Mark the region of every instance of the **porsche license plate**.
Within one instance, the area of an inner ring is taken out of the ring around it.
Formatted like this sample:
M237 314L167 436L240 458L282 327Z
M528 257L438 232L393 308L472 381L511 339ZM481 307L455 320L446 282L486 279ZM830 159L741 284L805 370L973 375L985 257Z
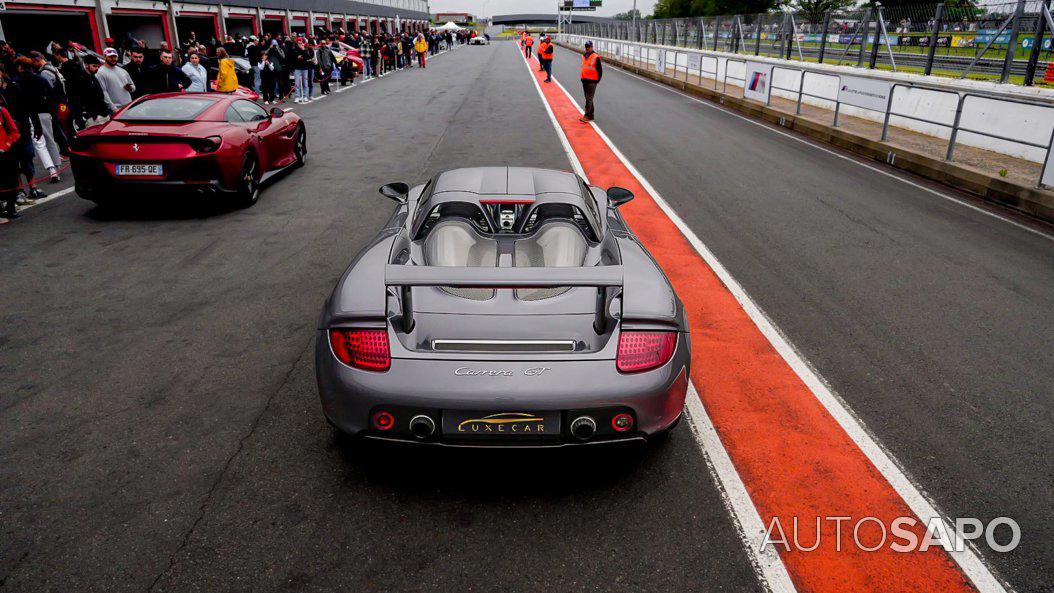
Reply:
M159 164L118 164L116 167L116 174L119 176L163 176L163 165Z
M442 417L442 429L444 436L455 438L530 438L559 437L561 429L561 415L559 411L536 412L525 411L505 412L478 412L444 411Z

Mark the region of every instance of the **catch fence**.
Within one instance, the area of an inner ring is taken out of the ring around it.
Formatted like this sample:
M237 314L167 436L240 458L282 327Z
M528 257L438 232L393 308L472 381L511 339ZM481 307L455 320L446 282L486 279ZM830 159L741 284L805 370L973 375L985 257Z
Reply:
M985 5L961 2L884 7L876 6L825 12L785 12L674 19L646 19L572 24L563 29L565 33L655 44L797 60L961 78L982 79L1016 84L1054 86L1054 55L1051 50L1054 25L1050 12L1050 0L1019 0Z

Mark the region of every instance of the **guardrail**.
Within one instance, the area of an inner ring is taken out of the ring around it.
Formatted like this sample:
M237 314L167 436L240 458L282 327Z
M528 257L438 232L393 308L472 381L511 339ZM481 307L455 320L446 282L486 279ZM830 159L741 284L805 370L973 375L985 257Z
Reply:
M1054 184L1054 168L1051 172L1051 179L1045 179L1054 141L1054 124L1051 128L1047 144L962 126L962 116L968 100L984 100L1040 108L1054 112L1054 104L1017 98L991 93L952 90L934 85L875 78L892 83L884 111L855 105L851 106L883 114L881 141L887 141L891 117L899 117L945 128L950 131L945 157L945 161L952 161L959 134L963 132L1044 150L1043 166L1036 187L1044 188ZM669 65L666 61L667 54L674 53L673 65L676 80L679 71L678 56L700 55L700 66L694 70L689 67L691 60L685 58L685 82L693 71L698 72L700 84L704 74L712 74L716 92L718 75L722 80L722 92L727 92L728 78L745 84L745 79L729 74L728 63L742 63L745 71L747 63L755 61L736 57L709 55L704 51L694 51L617 39L601 39L589 37L596 44L603 42L597 51L605 51L614 44L620 45L619 56L623 53L621 49L627 46L637 68L647 63L647 69L662 67L662 74ZM894 102L899 88L903 93L906 89L958 96L952 123L894 111ZM842 104L837 94L832 98L804 91L806 75L835 78L840 88L843 74L806 66L793 66L764 62L776 70L797 73L799 82L797 89L772 84L770 89L793 93L796 98L796 114L800 114L802 99L807 96L834 103L833 127L837 127ZM587 37L561 33L557 39L580 47ZM703 70L702 59L714 60L714 70ZM661 52L654 61L650 55L652 50ZM770 92L766 105L772 104ZM726 64L721 73L721 60Z

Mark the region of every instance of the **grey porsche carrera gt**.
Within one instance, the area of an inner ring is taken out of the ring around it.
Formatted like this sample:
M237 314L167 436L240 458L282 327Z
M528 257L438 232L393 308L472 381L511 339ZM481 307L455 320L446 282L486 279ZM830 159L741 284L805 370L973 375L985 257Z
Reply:
M394 182L381 188L381 193L399 203L389 221L340 278L320 317L316 346L316 373L323 413L339 431L371 439L476 447L499 446L550 447L648 440L671 429L682 415L690 367L689 332L683 306L663 272L625 224L617 208L634 197L627 189L589 187L574 173L531 168L485 167L449 170L416 187Z

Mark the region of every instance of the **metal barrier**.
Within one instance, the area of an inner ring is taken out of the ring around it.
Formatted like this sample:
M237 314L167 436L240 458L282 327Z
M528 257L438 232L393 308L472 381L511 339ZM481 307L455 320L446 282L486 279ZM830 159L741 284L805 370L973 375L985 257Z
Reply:
M872 77L878 80L884 80L892 84L884 111L853 105L854 107L884 114L881 141L887 141L891 117L899 117L950 129L950 134L945 156L946 161L953 161L954 150L959 133L964 132L1045 150L1043 165L1036 187L1046 187L1042 182L1054 143L1054 125L1051 131L1049 143L1044 144L963 127L960 121L968 99L978 99L1030 106L1054 110L1054 104L1009 97L992 93L956 91L933 85L896 81L880 77ZM945 122L892 111L897 89L909 89L958 96L953 123L949 124ZM681 51L656 45L617 40L621 45L640 48L630 52L639 58L650 49L674 53L674 77L677 81L677 67L676 56L696 54L715 61L715 69L704 73L713 75L715 92L719 74L722 79L722 92L727 92L727 79L744 83L746 79L729 75L728 63L742 63L745 71L748 60L743 58L709 55L703 51ZM797 72L799 76L798 89L775 86L774 81L770 89L796 94L796 115L800 115L802 99L806 96L834 103L833 127L838 127L841 102L837 95L833 98L806 92L804 86L806 74L837 79L841 87L842 74L805 66L790 66L773 64L773 71ZM580 46L586 38L578 35L560 34L558 39ZM634 64L639 68L644 68L641 63L647 63L647 69L653 68L650 55ZM686 57L686 82L690 71ZM725 64L722 76L720 65L721 59ZM700 63L700 84L704 72ZM770 92L766 105L772 104Z

